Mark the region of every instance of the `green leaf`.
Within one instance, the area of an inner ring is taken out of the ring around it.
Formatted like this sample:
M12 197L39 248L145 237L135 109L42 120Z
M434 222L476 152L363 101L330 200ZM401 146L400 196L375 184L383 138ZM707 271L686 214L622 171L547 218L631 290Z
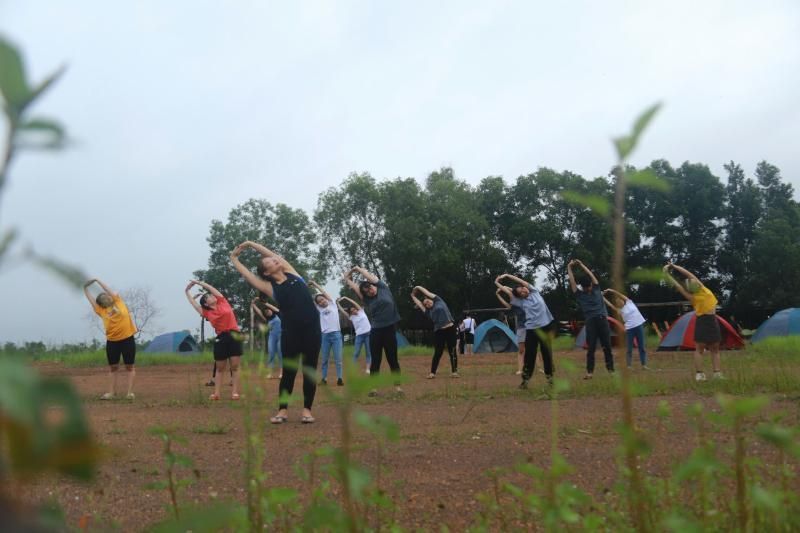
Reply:
M633 151L638 143L640 137L662 105L657 102L639 115L635 121L631 132L629 135L616 138L614 142L620 162L626 160Z
M59 124L53 120L40 118L35 118L24 122L19 127L20 132L19 137L22 140L21 147L26 148L53 149L58 149L64 146L66 136L64 128Z
M658 283L664 280L664 271L660 268L637 268L628 273L628 280L633 283Z
M754 414L762 409L769 403L769 399L764 396L737 398L728 395L718 394L716 397L718 403L728 415L735 417L745 417Z
M82 288L88 276L81 270L73 266L51 257L40 256L31 250L28 250L26 255L36 264L42 268L55 274L69 284L78 289Z
M31 90L27 101L25 105L28 105L40 96L48 89L52 86L52 84L60 78L66 70L66 66L61 66L49 76L44 79L44 80Z
M626 174L626 180L628 185L635 187L650 189L662 192L668 192L671 188L669 183L649 169L645 169Z
M16 230L12 228L6 231L0 238L0 260L17 236Z
M282 487L270 488L265 494L265 497L270 504L275 505L285 505L296 501L299 493L294 489Z
M608 200L598 195L584 194L571 191L562 191L560 194L563 199L567 202L589 208L600 216L607 217L610 211L610 204Z
M30 90L27 84L23 60L17 49L10 43L0 36L0 92L6 104L6 109L12 123L16 121L30 95Z
M782 498L778 495L756 484L752 489L752 499L755 505L774 513L780 509Z

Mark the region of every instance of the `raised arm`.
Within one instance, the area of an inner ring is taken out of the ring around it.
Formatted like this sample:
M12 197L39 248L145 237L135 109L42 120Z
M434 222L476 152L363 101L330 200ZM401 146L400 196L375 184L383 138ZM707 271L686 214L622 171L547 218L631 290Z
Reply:
M187 299L195 310L203 317L203 309L195 299L190 292L190 289L197 283L193 280L188 283L185 289L185 294Z
M275 313L279 313L280 312L279 308L267 302L263 302L263 306L264 305Z
M416 286L412 291L412 296L415 291L418 291L428 298L433 299L437 296L436 295L425 288L421 286Z
M599 285L599 281L598 280L591 270L584 264L579 260L577 260L577 263L582 269L589 277L593 285L597 286Z
M337 304L343 300L345 300L351 303L351 305L355 307L356 309L360 310L363 308L357 302L350 298L346 296L342 296L337 300Z
M693 299L691 293L688 292L679 281L674 278L670 272L670 267L675 266L671 263L669 263L663 267L663 271L666 279L673 284L673 285L681 294L684 298L691 302Z
M321 295L327 299L330 303L334 303L335 301L327 292L324 288L322 288L319 284L312 280L308 280L308 285L312 287L317 289Z
M271 298L273 297L273 290L271 284L260 278L244 265L240 262L239 257L240 254L245 248L244 244L240 244L232 251L230 256L231 262L234 267L244 278L247 283L257 290L264 293Z
M606 298L604 293L603 299L606 305L611 308L616 312L619 314L621 313L621 308L617 307Z
M217 298L224 298L224 295L211 285L205 282L197 280L192 280L192 283L198 285Z
M379 279L376 275L359 266L354 266L353 269L358 272L368 281L372 283L378 283Z
M113 297L118 295L113 291L105 284L101 281L102 280L97 279L92 280L97 283L103 290L106 294Z
M507 292L505 292L509 289L503 290L502 288L498 288L495 292L495 294L498 300L506 309L510 309L511 308L511 304L502 296L504 294L508 296L510 294Z
M251 303L251 309L260 317L262 321L266 323L268 320L262 312L260 308L256 305L256 300L254 299Z
M495 285L499 288L506 287L501 283L503 279L508 279L520 285L527 286L525 287L532 285L525 280L514 275L505 273L495 278Z
M84 292L85 295L90 304L94 307L96 307L96 303L94 299L88 289L91 285L97 281L96 279L90 279L85 283L83 288Z
M571 292L576 293L577 291L577 286L572 268L576 261L577 260L571 260L567 265L568 278L570 286Z
M285 271L287 271L299 277L299 274L293 266L284 258L280 255L264 246L258 243L251 241L244 241L240 246L248 247L256 251L263 256L270 256L278 259Z
M357 283L352 280L352 274L355 269L351 269L351 270L344 272L342 277L345 282L354 292L363 302L363 296L361 293L360 288Z
M419 287L415 287L412 291L411 294L411 298L413 302L418 309L424 313L426 309L423 304L418 298L416 295L416 291Z
M692 273L684 268L669 262L669 266L674 269L688 279L694 280L702 284L698 278Z
M609 292L614 294L621 298L624 302L628 300L628 297L622 293L611 288L606 288L608 289L603 290L603 294L609 293Z

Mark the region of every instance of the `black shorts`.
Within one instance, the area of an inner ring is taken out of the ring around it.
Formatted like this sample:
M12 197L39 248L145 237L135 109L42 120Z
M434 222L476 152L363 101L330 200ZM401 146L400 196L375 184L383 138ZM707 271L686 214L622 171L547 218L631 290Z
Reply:
M214 348L213 352L215 361L221 361L229 359L231 357L240 357L243 353L243 345L242 341L234 339L234 335L239 336L241 333L234 331L227 331L217 335L214 342Z
M694 337L695 343L712 344L719 343L721 340L721 331L715 314L709 314L705 315L696 316Z
M118 365L122 357L125 365L134 365L135 360L136 348L134 337L131 336L127 338L119 341L107 340L106 347L106 354L109 365Z
M464 344L466 344L470 345L474 343L474 335L473 333L465 332L464 337Z

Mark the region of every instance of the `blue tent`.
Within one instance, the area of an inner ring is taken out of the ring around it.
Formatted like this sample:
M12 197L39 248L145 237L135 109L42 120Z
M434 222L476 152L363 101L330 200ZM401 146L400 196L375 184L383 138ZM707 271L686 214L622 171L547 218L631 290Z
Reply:
M410 344L406 337L399 331L396 331L396 337L398 349L409 345Z
M495 319L491 319L481 323L475 330L474 348L473 349L474 353L489 353L514 352L518 350L518 346L515 333L504 323Z
M201 351L198 344L187 330L167 333L158 336L153 339L144 350L144 352L153 353L185 353L183 354L198 353Z
M757 342L770 337L781 336L800 335L800 308L788 308L778 312L761 324L752 337L752 342Z

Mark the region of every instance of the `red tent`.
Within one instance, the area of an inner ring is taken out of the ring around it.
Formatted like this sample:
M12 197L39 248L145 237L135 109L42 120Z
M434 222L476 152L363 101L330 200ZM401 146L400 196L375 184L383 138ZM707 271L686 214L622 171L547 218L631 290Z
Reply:
M625 333L624 325L616 319L608 315L607 319L609 323L609 327L611 332L612 344L614 346L622 346L622 339ZM585 349L589 348L586 339L586 329L584 324L576 338L575 346Z
M658 347L658 351L666 351L695 350L694 334L695 328L696 316L694 311L684 314L673 323L670 328L664 335ZM744 341L734 328L724 319L717 315L716 317L719 323L722 335L722 339L720 345L720 349L739 349L744 347Z

